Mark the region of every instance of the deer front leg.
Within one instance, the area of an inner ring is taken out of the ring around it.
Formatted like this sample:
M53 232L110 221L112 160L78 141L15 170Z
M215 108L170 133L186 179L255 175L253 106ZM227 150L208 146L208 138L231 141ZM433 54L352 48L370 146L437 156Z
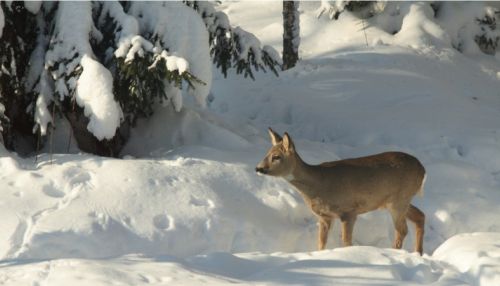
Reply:
M346 246L352 246L352 235L354 227L355 222L357 217L355 214L345 214L340 217L342 224L342 237L343 245Z
M319 218L318 231L318 250L322 250L324 249L327 242L328 233L331 225L332 219L329 217L321 217Z

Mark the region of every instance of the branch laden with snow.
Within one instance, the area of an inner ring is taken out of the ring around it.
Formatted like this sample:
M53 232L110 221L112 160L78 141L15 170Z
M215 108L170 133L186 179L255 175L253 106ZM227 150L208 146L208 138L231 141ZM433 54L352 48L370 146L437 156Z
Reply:
M47 135L54 120L54 110L71 121L72 128L80 133L76 137L86 133L98 141L115 139L116 132L124 123L124 117L130 123L141 117L151 116L157 103L170 102L178 112L182 107L182 93L186 91L195 96L200 105L204 106L212 78L208 41L208 33L199 15L181 3L121 3L117 1L96 2L1 2L0 27L2 41L0 45L0 95L0 103L5 106L7 118L20 117L27 118L29 122L22 123L24 127L31 125L29 132L43 136ZM17 114L8 114L13 109Z
M185 1L186 5L193 8L201 15L210 34L210 51L213 61L226 77L229 69L236 68L236 73L239 74L243 73L245 77L249 76L254 80L253 70L257 71L260 70L266 71L266 68L270 69L275 75L278 75L276 66L281 66L282 62L281 58L276 50L269 46L262 46L259 40L252 34L239 27L232 28L229 22L227 15L220 11L216 11L212 3L203 1Z
M106 37L111 43L106 43L107 50L101 49L101 57L113 71L115 91L115 95L120 103L128 122L134 124L138 118L151 116L157 104L171 103L177 112L182 108L182 85L184 81L191 90L202 89L207 84L190 72L191 66L195 67L200 64L193 61L193 65L185 58L169 52L170 48L169 43L160 40L161 29L149 30L149 27L143 27L147 30L141 34L139 21L131 14L127 14L122 6L117 2L105 2L98 4L101 11L98 21L98 27L105 33ZM134 13L152 13L158 9L166 9L162 6L150 9L146 6L155 4L131 3L128 10ZM200 93L199 101L203 106L206 94ZM211 79L211 75L204 75L207 80Z
M112 77L104 66L96 60L90 43L91 39L98 42L102 39L102 35L95 27L92 20L92 6L90 2L59 2L55 18L53 36L50 41L50 45L45 58L45 65L55 83L55 92L58 96L58 100L62 102L67 97L71 97L80 107L84 108L84 113L90 120L87 127L99 140L112 138L120 124L122 113L120 106L114 99Z
M89 146L96 146L102 142L112 142L122 135L123 128L129 128L138 118L150 116L160 104L171 104L176 111L182 109L184 92L192 95L200 106L204 107L211 87L212 77L212 61L210 57L210 34L202 18L197 12L180 2L123 2L113 1L71 2L13 2L0 2L0 95L0 102L5 108L5 115L16 128L22 126L34 146L39 142L43 145L47 135L55 128L55 112L69 121L80 148L89 152L94 152L92 148L85 149L79 144L85 140ZM224 48L229 52L229 61L225 67L236 67L238 73L253 76L252 71L269 67L276 72L273 66L279 63L279 56L271 47L262 47L256 38L242 30L229 28L229 46ZM8 149L15 149L15 140L10 140ZM114 148L107 145L100 148L105 150Z
M367 18L371 17L375 13L374 4L378 3L383 1L361 1L329 0L321 0L321 5L316 11L317 18L319 18L323 15L327 15L331 20L337 20L340 14L347 10L347 11L356 12L362 18Z

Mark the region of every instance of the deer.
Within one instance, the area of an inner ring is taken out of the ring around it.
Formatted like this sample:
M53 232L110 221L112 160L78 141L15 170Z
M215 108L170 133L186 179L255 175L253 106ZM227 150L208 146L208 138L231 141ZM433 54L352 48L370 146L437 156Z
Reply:
M353 230L358 215L378 209L387 209L391 216L395 230L393 248L401 249L405 238L408 232L407 219L415 225L416 230L415 251L422 255L425 218L425 214L410 202L417 193L422 193L426 177L425 168L417 158L406 153L393 151L362 157L326 162L316 165L309 165L301 159L289 134L285 132L283 138L269 127L272 146L268 151L264 158L255 168L257 173L285 179L299 192L305 203L318 219L318 250L324 250L327 242L328 233L335 219L341 219L341 237L343 246L352 246Z

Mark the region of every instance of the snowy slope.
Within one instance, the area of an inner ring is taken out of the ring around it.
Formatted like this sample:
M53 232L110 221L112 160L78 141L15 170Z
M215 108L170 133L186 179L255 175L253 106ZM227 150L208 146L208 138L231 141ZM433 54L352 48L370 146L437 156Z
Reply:
M123 153L125 159L109 159L83 154L55 155L52 165L48 154L22 159L1 149L0 211L2 231L0 242L0 285L167 285L231 284L294 285L500 285L500 226L498 206L500 202L500 97L499 66L496 58L477 54L465 56L442 43L425 44L425 30L439 35L435 26L411 27L412 19L419 19L419 7L407 8L415 13L406 23L411 44L376 27L367 29L368 47L356 18L345 12L336 22L315 18L317 3L301 3L302 61L296 68L276 76L258 73L256 82L231 75L226 79L216 72L212 88L214 99L204 111L190 105L175 115L168 107L146 122L140 122ZM334 225L326 251L315 252L317 223L298 194L284 181L256 175L253 169L270 145L266 130L269 125L279 132L288 131L295 140L299 153L310 163L364 155L389 150L401 150L416 155L427 169L428 177L424 195L412 201L427 214L423 258L411 252L413 241L412 226L402 251L389 249L393 234L392 222L385 212L379 211L360 216L354 231L354 247L339 249L339 225ZM221 5L231 21L253 32L265 43L280 49L281 25L281 2L228 2Z

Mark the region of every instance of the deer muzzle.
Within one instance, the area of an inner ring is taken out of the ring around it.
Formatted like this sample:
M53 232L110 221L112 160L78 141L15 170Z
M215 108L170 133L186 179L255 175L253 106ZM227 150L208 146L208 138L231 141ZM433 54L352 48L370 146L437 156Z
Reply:
M255 169L257 173L263 174L267 174L268 170L261 167L256 167Z

